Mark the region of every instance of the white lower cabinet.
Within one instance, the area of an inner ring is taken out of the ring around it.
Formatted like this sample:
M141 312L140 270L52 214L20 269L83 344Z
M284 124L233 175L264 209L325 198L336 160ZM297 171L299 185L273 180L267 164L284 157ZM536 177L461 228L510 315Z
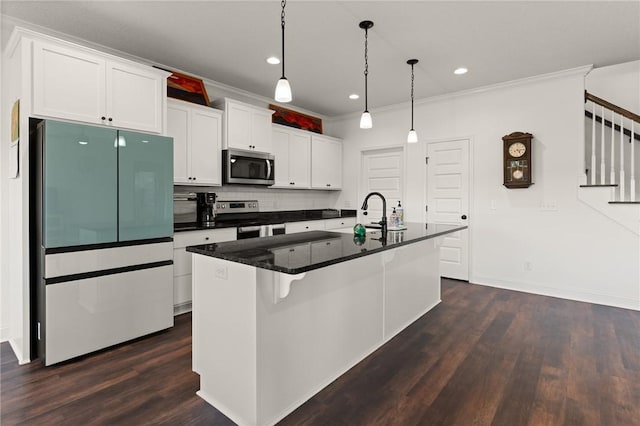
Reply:
M285 224L285 233L288 234L302 232L317 230L325 230L325 220L312 220L310 221L290 222Z
M179 313L188 312L191 308L191 301L193 300L192 281L192 268L191 253L186 251L187 246L213 243L236 240L236 227L216 229L180 232L174 234L174 256L173 297L174 312Z
M344 218L325 219L325 229L328 230L346 228L353 228L356 223L356 217L348 217Z

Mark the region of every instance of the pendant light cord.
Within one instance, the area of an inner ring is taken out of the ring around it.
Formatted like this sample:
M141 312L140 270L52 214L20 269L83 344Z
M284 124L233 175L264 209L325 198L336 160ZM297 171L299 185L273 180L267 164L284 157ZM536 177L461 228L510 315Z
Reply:
M414 64L411 64L411 130L414 130Z
M368 111L368 30L369 29L365 28L365 47L364 51L365 65L364 73L365 79L365 111L369 112Z
M285 12L286 0L282 0L281 3L282 10L281 13L281 25L282 35L281 39L282 47L282 78L285 78Z

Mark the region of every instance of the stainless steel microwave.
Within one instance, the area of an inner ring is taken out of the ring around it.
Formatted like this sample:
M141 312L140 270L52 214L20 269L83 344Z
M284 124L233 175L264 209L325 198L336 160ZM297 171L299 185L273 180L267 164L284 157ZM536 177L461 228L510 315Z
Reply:
M274 185L275 158L272 154L248 151L236 150L223 150L223 183L229 184Z

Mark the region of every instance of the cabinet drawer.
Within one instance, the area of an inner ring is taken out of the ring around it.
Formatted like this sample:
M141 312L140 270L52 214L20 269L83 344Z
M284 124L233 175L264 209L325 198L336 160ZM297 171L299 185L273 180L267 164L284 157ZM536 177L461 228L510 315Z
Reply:
M286 234L316 230L325 230L325 220L313 220L315 221L310 221L296 222L286 223Z
M345 228L352 228L356 223L356 217L349 217L345 218L325 219L325 229L327 230Z
M206 244L216 242L231 241L236 240L236 227L230 228L192 231L175 233L174 236L174 249L186 247L192 245Z

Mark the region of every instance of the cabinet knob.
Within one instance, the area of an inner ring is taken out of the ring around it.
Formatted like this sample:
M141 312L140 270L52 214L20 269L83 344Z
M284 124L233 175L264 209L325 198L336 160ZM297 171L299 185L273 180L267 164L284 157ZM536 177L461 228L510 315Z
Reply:
M209 237L205 237L205 240L208 241L209 239Z
M309 226L305 226L305 229L309 229Z
M325 185L328 187L330 187L332 185L328 183L328 184Z
M104 121L106 118L105 116L102 116L101 119L102 120Z
M196 177L191 178L195 181L196 179Z
M467 218L467 216L466 215L462 215L461 218L462 220L466 220Z
M108 120L110 122L114 121L113 120L112 117L109 117Z

